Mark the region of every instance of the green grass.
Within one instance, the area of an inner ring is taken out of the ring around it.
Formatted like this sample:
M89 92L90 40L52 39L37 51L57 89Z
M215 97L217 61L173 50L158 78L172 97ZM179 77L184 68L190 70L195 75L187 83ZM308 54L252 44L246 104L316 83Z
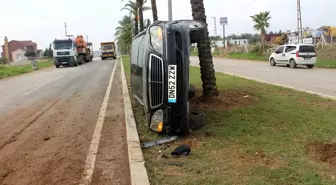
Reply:
M213 102L196 104L195 100L191 100L191 109L201 109L206 115L206 126L202 129L193 133L189 137L180 139L164 149L163 145L143 150L147 169L151 184L166 185L191 185L195 184L210 185L229 185L233 184L262 185L305 184L309 185L336 184L331 178L336 170L335 165L322 162L316 156L323 155L310 152L311 143L322 141L333 142L336 138L336 102L331 100L323 99L317 96L284 88L226 75L221 73L216 74L218 88L221 94L220 98ZM154 139L157 135L149 131L145 124L145 120L142 108L134 99L132 102L141 140ZM169 156L171 151L181 143L187 143L191 145L192 152L190 156L177 159L158 159L159 151ZM201 92L201 83L198 67L190 67L190 82L196 86ZM171 160L186 163L181 167L170 165L163 162ZM123 60L126 74L129 74L129 58L124 56ZM332 155L325 154L335 161L336 157L334 152Z
M29 64L30 65L14 66L4 65L0 65L0 79L2 79L6 78L23 74L32 72L33 71L31 65ZM53 64L53 62L49 60L47 61L42 61L38 62L38 69L41 69L52 66Z
M251 53L227 53L229 54L225 56L228 58L239 59L249 60L262 61L266 61L268 60L268 56L264 55L260 55L259 53L249 52Z

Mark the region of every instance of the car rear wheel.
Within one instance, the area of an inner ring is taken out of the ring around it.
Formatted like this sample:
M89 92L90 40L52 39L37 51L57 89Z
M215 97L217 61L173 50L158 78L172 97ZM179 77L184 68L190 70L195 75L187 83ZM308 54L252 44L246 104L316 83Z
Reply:
M200 21L190 20L179 20L179 22L183 22L189 25L190 31L190 42L192 43L196 43L203 40L206 36L207 31L206 26L206 24Z
M313 65L307 65L308 68L311 69L315 66Z
M291 59L289 63L290 68L296 68L297 66L297 65L294 59Z
M271 58L270 61L270 65L272 66L276 66L276 62L275 62L274 58Z

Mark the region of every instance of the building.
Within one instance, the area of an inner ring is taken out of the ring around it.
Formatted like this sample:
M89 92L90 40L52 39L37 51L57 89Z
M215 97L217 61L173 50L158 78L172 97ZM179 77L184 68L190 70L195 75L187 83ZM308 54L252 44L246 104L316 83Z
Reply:
M8 59L9 62L14 62L18 60L28 59L24 56L26 52L34 52L38 54L37 46L38 45L30 40L26 41L23 41L13 40L9 42L7 37L6 36L4 40L4 44L2 47L2 58L4 58Z

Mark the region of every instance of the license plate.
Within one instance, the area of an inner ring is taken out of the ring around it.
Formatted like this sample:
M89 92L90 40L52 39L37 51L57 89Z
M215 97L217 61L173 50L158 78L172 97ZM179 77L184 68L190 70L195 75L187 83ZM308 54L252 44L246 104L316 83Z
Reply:
M67 64L67 62L62 62L62 64Z
M304 60L310 60L312 58L304 58Z
M176 71L177 66L175 65L169 65L168 68L168 102L171 103L176 103L176 73L177 69Z

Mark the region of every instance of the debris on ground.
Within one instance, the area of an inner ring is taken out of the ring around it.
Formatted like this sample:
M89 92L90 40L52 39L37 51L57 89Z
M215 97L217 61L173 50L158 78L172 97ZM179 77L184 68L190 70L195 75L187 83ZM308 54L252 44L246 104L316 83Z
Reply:
M177 157L189 155L191 151L190 146L186 144L183 144L181 145L172 151L171 154L172 156Z
M149 141L141 143L141 148L147 148L163 144L174 141L178 139L178 136L170 136L172 137L167 137L159 139L153 141Z

